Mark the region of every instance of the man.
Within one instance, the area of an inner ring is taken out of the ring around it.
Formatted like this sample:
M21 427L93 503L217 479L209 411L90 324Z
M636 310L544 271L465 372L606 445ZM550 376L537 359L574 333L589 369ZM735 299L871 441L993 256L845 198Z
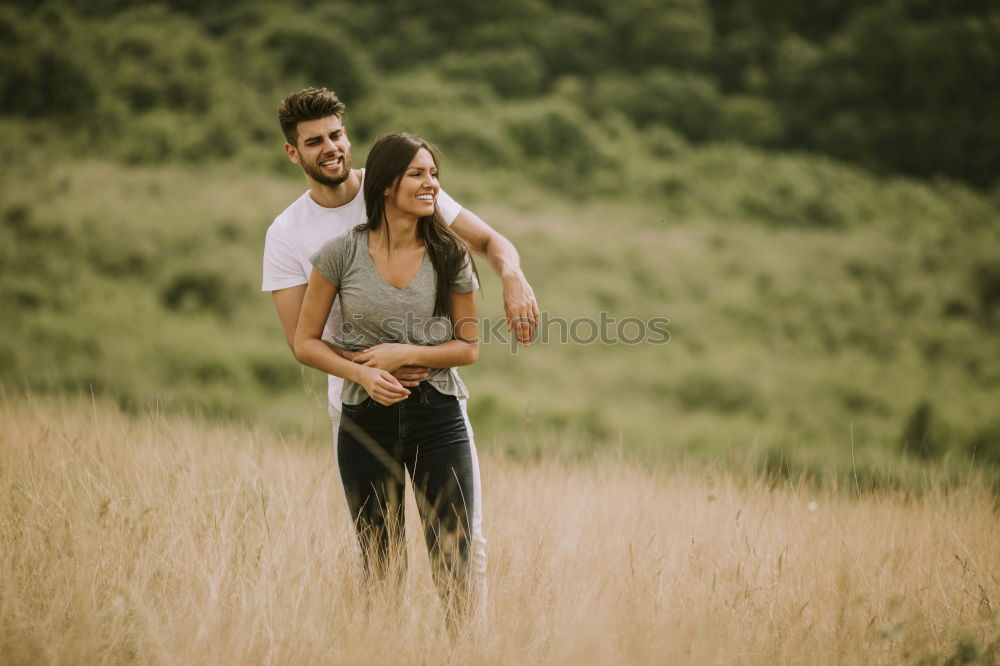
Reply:
M275 219L266 236L263 267L263 291L270 291L288 344L291 349L306 288L312 268L309 258L328 240L366 222L365 202L362 192L363 171L351 168L350 141L342 121L345 107L332 91L309 88L290 95L278 107L279 122L286 139L285 151L289 159L303 169L309 189ZM520 269L518 253L511 243L470 211L464 209L442 190L438 192L437 205L445 221L479 254L483 255L502 280L505 311L510 329L520 344L528 344L537 328L539 313L533 292ZM472 502L472 568L481 578L485 573L485 540L482 536L478 473L473 444L476 495ZM329 412L332 420L335 445L340 420L342 379L331 375L328 380ZM335 301L322 338L334 343L342 327L339 303ZM404 367L394 373L404 386L416 386L427 374L428 368ZM470 443L474 440L466 417ZM350 352L337 350L350 360Z

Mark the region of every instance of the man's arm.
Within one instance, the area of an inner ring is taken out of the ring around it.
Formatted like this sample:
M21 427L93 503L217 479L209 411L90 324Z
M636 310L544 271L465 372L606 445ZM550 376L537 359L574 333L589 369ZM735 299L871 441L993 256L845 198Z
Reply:
M272 291L272 297L289 349L294 352L294 339L306 291L307 285L303 284L293 287ZM429 375L429 370L424 367L412 367L406 366L393 373L402 384L409 387L415 386ZM344 358L352 361L360 353L341 349L326 342L327 346Z
M519 254L512 243L469 210L463 208L452 224L452 229L467 242L476 253L484 256L502 281L505 313L508 321L508 330L513 330L517 341L523 345L529 344L537 333L540 314L533 290L521 270Z
M271 292L276 310L289 348L294 351L294 336L307 286L306 284L296 286Z

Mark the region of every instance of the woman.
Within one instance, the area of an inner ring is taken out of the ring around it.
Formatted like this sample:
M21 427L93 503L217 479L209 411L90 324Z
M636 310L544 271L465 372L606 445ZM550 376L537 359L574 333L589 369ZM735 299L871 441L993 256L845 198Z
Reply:
M337 456L349 508L356 526L368 579L384 579L392 552L405 552L402 542L404 470L411 476L435 578L441 592L463 596L470 580L471 504L475 496L478 472L459 400L467 397L466 389L453 367L474 363L478 355L478 327L473 291L479 286L475 268L463 242L446 226L434 204L439 189L437 159L428 143L407 134L394 134L378 140L368 155L363 184L368 223L328 242L311 259L313 267L295 335L294 350L299 361L345 379ZM338 343L346 349L361 352L350 361L333 352L321 338L334 298L339 294L345 328ZM390 374L403 365L430 367L429 377L410 390Z

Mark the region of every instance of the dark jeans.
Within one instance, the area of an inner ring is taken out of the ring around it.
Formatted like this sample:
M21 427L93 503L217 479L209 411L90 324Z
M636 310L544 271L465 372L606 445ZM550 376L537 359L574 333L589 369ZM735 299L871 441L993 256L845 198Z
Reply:
M474 479L473 456L468 432L457 398L439 392L426 382L421 382L406 400L385 407L369 398L359 405L343 405L337 448L338 462L348 504L359 538L365 569L370 581L384 579L395 556L400 573L405 562L405 548L402 536L404 521L404 475L408 473L412 481L435 579L440 591L448 595L461 593L468 581L471 537L470 516L474 499Z

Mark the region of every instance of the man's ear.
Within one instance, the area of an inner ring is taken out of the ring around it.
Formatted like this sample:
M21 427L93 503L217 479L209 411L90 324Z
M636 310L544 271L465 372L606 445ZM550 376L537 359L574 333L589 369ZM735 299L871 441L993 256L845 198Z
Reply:
M296 164L300 164L300 159L296 148L290 144L286 142L284 146L285 151L290 161Z

